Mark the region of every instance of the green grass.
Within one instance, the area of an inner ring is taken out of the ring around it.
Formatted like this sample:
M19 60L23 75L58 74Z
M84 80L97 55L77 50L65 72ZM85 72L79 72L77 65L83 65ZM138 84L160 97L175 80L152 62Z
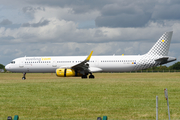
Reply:
M170 107L171 119L180 119L180 73L100 73L94 74L96 78L94 79L82 79L79 77L68 78L64 78L56 77L56 75L51 73L45 74L32 74L30 73L26 75L27 80L21 80L22 76L22 73L0 73L0 119L7 119L7 116L19 115L20 120L31 119L90 119L94 120L98 117L108 116L109 120L116 119L156 119L156 94L159 98L159 119L168 119L167 104L164 95L164 88L168 88L169 103Z

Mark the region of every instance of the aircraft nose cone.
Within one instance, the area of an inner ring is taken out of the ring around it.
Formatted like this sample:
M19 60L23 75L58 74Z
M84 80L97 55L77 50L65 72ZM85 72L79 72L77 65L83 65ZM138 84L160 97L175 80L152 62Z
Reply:
M7 71L9 69L8 65L6 65L5 68Z

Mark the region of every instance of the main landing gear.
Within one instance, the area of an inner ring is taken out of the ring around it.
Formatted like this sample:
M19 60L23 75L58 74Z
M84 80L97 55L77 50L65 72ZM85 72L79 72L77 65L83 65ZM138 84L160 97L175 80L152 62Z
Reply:
M91 74L89 77L90 79L94 79L95 78L94 75Z
M25 80L26 79L25 75L27 74L25 73L23 73L23 75L22 79Z
M94 79L95 77L95 76L91 74L93 73L90 73L89 78L90 79ZM87 79L87 75L82 75L82 79Z
M82 75L82 79L86 79L87 77L87 75Z

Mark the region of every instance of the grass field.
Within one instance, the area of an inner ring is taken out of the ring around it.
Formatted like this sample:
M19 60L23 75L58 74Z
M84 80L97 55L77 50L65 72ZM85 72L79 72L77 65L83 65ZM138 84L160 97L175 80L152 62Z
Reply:
M19 73L0 73L0 119L6 120L8 115L9 116L19 115L20 120L31 119L47 119L51 120L66 119L89 119L95 120L99 117L108 116L108 119L112 120L121 119L156 119L156 94L159 98L159 119L168 119L167 104L164 95L164 88L168 88L169 103L170 107L171 119L180 119L180 73L100 73L94 74L96 78L94 79L82 79L79 77L68 78L64 78L56 77L56 75L51 73L45 74L34 74L30 73L26 75L27 80L21 80L23 74Z

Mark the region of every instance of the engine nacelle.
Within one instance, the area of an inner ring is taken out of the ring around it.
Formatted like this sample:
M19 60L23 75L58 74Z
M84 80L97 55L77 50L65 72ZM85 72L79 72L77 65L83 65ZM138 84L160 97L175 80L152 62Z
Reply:
M81 74L77 73L75 70L71 69L56 69L56 75L59 77L70 77L77 76L81 76Z

